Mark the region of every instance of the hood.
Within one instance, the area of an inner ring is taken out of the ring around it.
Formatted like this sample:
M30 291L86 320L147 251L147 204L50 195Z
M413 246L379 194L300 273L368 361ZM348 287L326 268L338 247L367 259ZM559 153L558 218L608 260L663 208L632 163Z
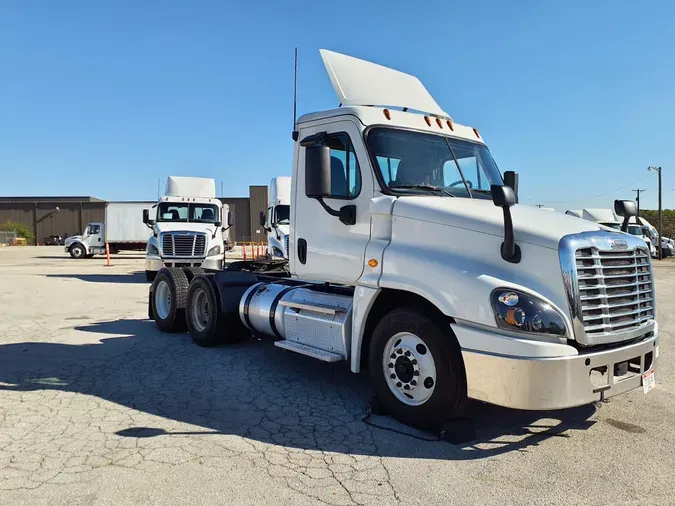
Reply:
M66 238L64 241L64 245L69 245L75 242L81 242L83 238L83 236L81 235L74 235L76 236L71 236Z
M200 223L178 222L155 222L154 229L159 233L166 232L181 231L202 232L213 235L216 230L215 224L210 223Z
M406 196L398 198L394 206L393 215L411 219L436 223L447 226L465 229L496 236L503 237L504 231L503 208L496 207L491 200L424 196ZM514 205L511 210L516 242L524 242L557 250L560 239L565 235L588 231L600 231L601 227L595 223L572 216L521 205Z

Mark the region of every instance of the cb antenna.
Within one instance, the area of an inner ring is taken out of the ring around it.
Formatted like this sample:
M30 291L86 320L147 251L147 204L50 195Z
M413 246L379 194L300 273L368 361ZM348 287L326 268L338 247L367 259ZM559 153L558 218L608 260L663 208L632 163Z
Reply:
M297 84L298 62L298 49L296 46L295 51L295 57L294 76L293 99L293 130L292 137L295 142L298 138L298 133L296 129L297 109Z

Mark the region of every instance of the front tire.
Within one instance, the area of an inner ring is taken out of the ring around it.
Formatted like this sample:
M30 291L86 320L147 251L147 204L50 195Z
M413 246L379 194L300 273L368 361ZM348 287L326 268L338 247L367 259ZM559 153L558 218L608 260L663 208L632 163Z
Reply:
M439 429L446 421L462 416L468 403L466 375L459 345L449 326L436 321L416 308L401 308L393 310L384 316L375 329L371 340L369 354L369 368L372 384L379 401L385 411L401 422L414 427L430 430Z
M81 259L85 257L86 253L86 251L83 245L79 244L74 244L76 245L71 246L69 252L71 257L75 259Z
M188 287L188 281L183 271L178 268L163 268L158 273L153 283L152 290L152 314L159 329L164 332L174 333L184 331L186 327L185 320L185 310Z

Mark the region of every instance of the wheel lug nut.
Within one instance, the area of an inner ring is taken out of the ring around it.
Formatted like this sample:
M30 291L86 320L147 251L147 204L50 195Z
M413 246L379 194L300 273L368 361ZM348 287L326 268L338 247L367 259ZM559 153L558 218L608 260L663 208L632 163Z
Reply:
M393 354L389 357L392 359L396 358L396 356L397 355Z
M395 374L391 374L390 377L390 378L395 379L396 377L396 375Z
M396 385L396 386L400 388L402 385L402 383L401 382L397 382Z
M389 368L393 368L394 366L394 364L393 363L389 363L388 366Z
M420 374L420 372L416 370L416 371L413 372L414 376L419 376Z
M417 363L418 363L416 359L414 359L411 361L413 365L417 365Z
M411 387L407 384L403 387L405 390L409 390L410 388Z
M417 384L416 380L412 380L410 383L410 385L414 386L418 385Z
M409 356L411 355L410 351L406 351L405 354L405 356Z
M397 355L398 354L402 354L403 352L400 348L396 350Z

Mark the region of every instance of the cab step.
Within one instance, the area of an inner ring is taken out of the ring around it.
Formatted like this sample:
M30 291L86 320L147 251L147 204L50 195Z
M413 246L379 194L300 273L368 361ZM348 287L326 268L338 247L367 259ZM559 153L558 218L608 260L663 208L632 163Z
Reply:
M326 351L303 344L294 341L284 340L275 341L275 346L294 352L308 356L325 362L335 362L343 360L342 356L338 354Z

